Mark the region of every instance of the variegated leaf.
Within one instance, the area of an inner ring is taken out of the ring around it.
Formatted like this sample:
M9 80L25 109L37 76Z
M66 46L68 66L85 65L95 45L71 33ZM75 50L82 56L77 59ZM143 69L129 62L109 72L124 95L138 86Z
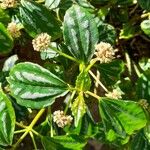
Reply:
M7 77L8 82L9 82L12 95L14 96L19 104L27 107L36 108L38 109L50 105L54 102L56 98L64 95L68 92L68 88L67 84L49 71L38 65L33 63L26 62L24 63L20 63L15 66L10 72L10 75L8 79Z
M15 125L15 113L11 103L7 96L5 95L0 86L0 119L1 117L0 122L0 145L7 146L7 145L11 145L12 143L14 133Z
M89 62L92 57L94 53L94 47L97 42L98 42L98 30L95 21L93 17L88 11L81 7L77 5L73 5L72 7L68 9L65 15L64 20L64 38L66 43L69 47L70 51L74 57L86 63Z
M48 33L52 38L52 40L54 40L58 38L62 35L60 27L60 23L54 16L50 10L49 10L45 7L40 4L37 3L33 1L23 0L21 0L20 15L20 19L24 26L26 31L30 34L30 36L34 37L38 34L44 32Z

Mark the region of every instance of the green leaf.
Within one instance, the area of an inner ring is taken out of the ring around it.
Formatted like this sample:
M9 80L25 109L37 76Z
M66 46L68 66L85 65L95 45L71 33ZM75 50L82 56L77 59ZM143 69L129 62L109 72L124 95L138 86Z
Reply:
M72 113L74 117L75 126L77 127L79 123L81 120L81 119L86 112L86 106L83 95L83 92L80 92L78 97L76 98L71 107Z
M15 99L11 96L9 96L9 100L10 99L15 112L16 120L18 122L26 120L28 118L29 120L29 115L28 117L29 113L29 112L27 108L18 104Z
M68 9L65 15L64 20L64 38L66 43L69 47L69 49L73 56L78 59L85 63L89 62L92 57L94 53L94 47L95 45L98 41L98 30L94 19L92 15L85 9L77 5L73 5L72 7Z
M99 36L99 42L104 41L102 42L107 42L113 44L115 43L116 39L116 33L115 28L111 25L106 23L100 22L98 26Z
M57 52L50 48L46 48L48 49L41 51L40 55L42 60L51 59L57 57L58 57L59 54ZM51 46L56 47L57 47L56 43L52 42L51 41Z
M14 98L15 97L17 101L18 104L23 105L23 106L38 109L45 107L54 103L55 99L58 97L63 96L68 92L68 88L67 84L49 71L38 65L33 63L26 62L24 63L20 63L13 67L11 71L10 70L10 75L7 79L10 85L11 92Z
M44 65L43 64L44 68L48 69L50 72L56 75L58 75L56 76L62 79L64 79L64 69L62 65L48 62L47 61Z
M9 73L7 72L0 71L0 82L2 85L2 87L7 86L7 84L6 77L7 77Z
M45 6L50 9L54 9L58 7L60 3L61 0L45 0Z
M150 145L150 123L149 121L147 125L144 129L144 134L147 139L149 143L149 147Z
M11 19L10 18L10 17L6 11L0 8L0 22L4 24L5 24L9 23Z
M2 71L5 72L10 71L10 70L15 64L18 59L18 56L16 55L14 55L12 56L7 59L6 60L3 66L3 67Z
M138 103L131 101L120 100L116 100L105 98L101 98L99 102L99 108L103 124L105 133L106 139L111 142L118 140L123 144L127 143L129 139L128 136L133 134L136 130L139 130L145 126L147 122L145 114L143 110L138 104Z
M150 69L146 71L142 74L141 73L141 77L138 79L136 88L136 92L139 99L147 99L150 104Z
M126 5L133 4L133 0L117 0L117 4L120 5Z
M148 0L138 0L139 5L144 9L148 11L150 11L150 1Z
M141 28L145 34L149 36L150 38L150 20L144 20L141 24Z
M131 140L131 145L130 150L149 150L150 148L150 144L146 138L143 132L144 131L140 131L139 133L134 136L132 142Z
M90 12L94 12L94 7L90 4L91 3L87 1L89 0L76 0L76 1L78 4L79 5L82 7L86 8L86 10L88 10Z
M87 91L90 90L91 84L91 80L89 75L88 72L82 71L78 76L76 82L76 88L77 88L83 91Z
M37 3L32 1L25 0L21 0L20 15L20 19L24 26L26 31L28 32L30 36L34 37L38 34L44 32L48 33L52 38L52 40L54 40L60 37L62 33L61 32L60 26L60 22L55 18L51 11L50 11L45 7L40 4Z
M77 135L67 135L69 136L63 135L65 136L55 136L52 138L48 137L44 137L42 138L42 142L44 149L45 150L82 150L86 144L87 141L84 138Z
M84 136L92 138L90 137L92 137L99 132L98 130L98 126L90 117L92 116L88 116L90 115L86 113L83 117L81 125L80 134L80 135L84 135Z
M117 85L123 93L122 95L122 99L126 100L130 99L134 99L132 100L136 99L135 92L135 85L134 87L133 83L129 77L125 77L127 78L122 78L121 80L117 82L118 83L114 85L116 86Z
M150 59L148 58L143 58L139 60L139 64L142 69L142 70L146 71L146 70L150 69Z
M112 85L116 83L119 79L121 74L124 70L124 65L123 61L119 60L114 60L116 61L113 61L109 63L100 64L96 65L96 67L99 71L101 75L101 77L104 83L108 85Z
M127 24L123 24L123 30L122 28L119 36L120 39L129 39L133 37L136 33L136 29L135 26L134 26L130 23L125 23Z
M1 117L0 122L0 145L7 146L12 144L13 137L14 133L15 125L15 114L14 110L10 101L4 93L1 88L0 86L0 119Z
M93 0L95 1L90 1L95 4L104 5L108 3L110 1L108 0Z
M13 40L11 36L9 34L7 30L3 24L1 22L0 24L0 54L6 54L10 52L12 50L13 46Z

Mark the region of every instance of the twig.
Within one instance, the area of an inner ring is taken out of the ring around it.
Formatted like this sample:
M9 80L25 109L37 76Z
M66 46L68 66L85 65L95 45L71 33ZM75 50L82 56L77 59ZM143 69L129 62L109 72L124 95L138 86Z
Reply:
M108 93L108 91L106 87L100 82L100 79L99 81L95 75L94 75L92 71L89 70L90 75L94 78L99 85Z

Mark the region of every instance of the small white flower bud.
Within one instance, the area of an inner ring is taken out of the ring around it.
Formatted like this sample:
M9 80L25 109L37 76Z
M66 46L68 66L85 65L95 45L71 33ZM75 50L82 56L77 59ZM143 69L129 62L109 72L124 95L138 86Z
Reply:
M0 5L1 8L3 9L12 8L16 7L17 4L17 0L2 0L2 1Z
M53 114L53 120L57 125L59 127L64 128L64 126L69 125L70 125L73 119L70 115L65 115L63 111L57 110L59 111L55 111Z
M35 51L42 51L48 48L49 47L51 40L50 42L51 38L47 33L42 33L40 34L36 37L36 38L32 40L32 44Z
M17 38L21 36L21 33L19 28L18 28L16 23L14 22L12 22L8 24L7 29L9 33L10 33L13 38Z
M111 62L114 58L115 52L113 48L109 43L101 42L95 46L96 51L95 54L97 58L100 62L101 63L106 63Z
M105 94L106 97L114 99L122 99L122 92L117 89L113 89L113 91L111 92L107 92L109 93Z
M146 99L142 99L138 102L144 109L148 109L149 105Z

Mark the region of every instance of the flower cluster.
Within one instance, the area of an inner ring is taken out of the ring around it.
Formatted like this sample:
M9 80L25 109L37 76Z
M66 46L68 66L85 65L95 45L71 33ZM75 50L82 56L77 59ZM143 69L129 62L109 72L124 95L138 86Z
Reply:
M69 115L65 115L63 111L57 110L59 111L55 111L53 114L53 120L58 126L59 127L63 128L64 126L68 125L72 122L73 118Z
M15 0L2 0L1 4L0 5L1 8L3 9L12 8L16 7L17 3L17 1Z
M148 100L142 99L138 102L144 109L148 109L149 105L147 101Z
M105 94L106 97L114 99L121 99L122 97L122 92L117 89L113 89L113 91L111 92L107 92L109 93Z
M106 63L111 62L114 58L115 52L113 48L109 43L101 42L95 46L96 51L95 54L97 58L100 62L101 63Z
M43 33L39 34L36 38L32 40L33 47L35 51L42 51L48 48L50 44L51 41L51 37L46 33Z
M16 38L20 37L21 33L19 28L18 28L16 23L14 22L12 22L8 24L7 29L9 33L10 33L13 38Z

